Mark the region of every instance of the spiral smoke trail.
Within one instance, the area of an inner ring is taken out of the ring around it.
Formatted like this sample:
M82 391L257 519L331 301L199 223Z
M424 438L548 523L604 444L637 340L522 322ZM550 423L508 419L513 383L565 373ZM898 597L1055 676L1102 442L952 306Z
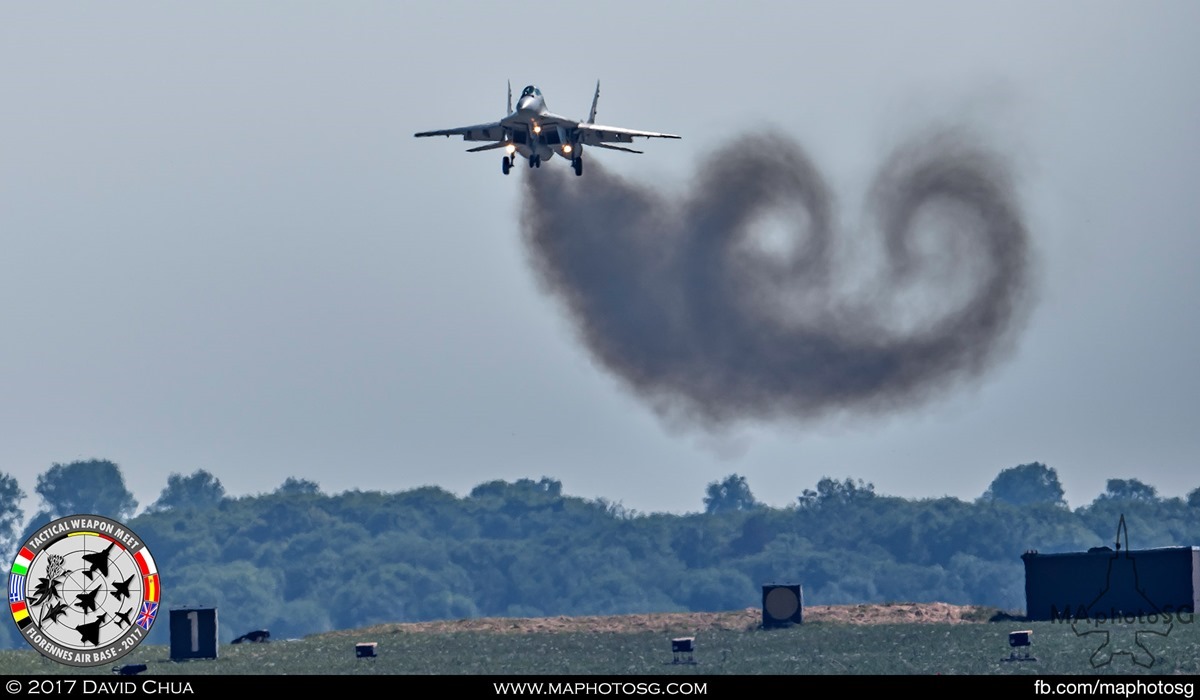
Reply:
M789 418L805 420L841 413L876 413L909 407L982 374L1007 354L1027 304L1029 239L1005 160L956 132L943 132L909 142L887 158L870 191L867 209L875 221L874 234L865 237L835 226L833 196L808 155L789 139L777 135L744 137L715 152L701 167L693 190L676 201L652 186L622 179L591 161L580 179L564 169L547 168L525 173L522 224L527 250L544 288L563 302L590 353L669 422L715 428L746 420ZM771 222L788 221L786 245L767 246Z

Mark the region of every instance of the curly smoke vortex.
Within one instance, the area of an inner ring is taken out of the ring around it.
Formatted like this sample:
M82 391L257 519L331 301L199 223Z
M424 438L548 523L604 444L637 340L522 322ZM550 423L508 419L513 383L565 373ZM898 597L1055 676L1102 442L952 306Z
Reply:
M810 419L838 412L882 412L917 404L965 380L976 379L1011 349L1012 333L1025 314L1029 241L1005 160L953 131L914 140L891 154L873 182L867 204L877 233L863 237L835 227L831 192L808 155L797 145L782 136L744 136L709 157L690 193L676 199L645 184L626 181L591 162L580 179L553 168L531 171L524 176L523 235L542 287L564 302L582 340L594 357L666 418L713 427L750 419ZM768 234L785 229L783 244Z

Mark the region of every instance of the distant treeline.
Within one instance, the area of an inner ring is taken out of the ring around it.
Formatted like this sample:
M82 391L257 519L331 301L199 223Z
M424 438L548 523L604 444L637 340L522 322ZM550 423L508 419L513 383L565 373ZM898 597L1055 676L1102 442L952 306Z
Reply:
M64 514L95 513L123 521L146 541L161 574L162 608L217 606L222 643L252 629L267 628L273 640L379 623L488 616L544 616L728 610L759 606L764 582L802 583L806 605L900 601L990 605L1019 613L1025 608L1023 551L1060 552L1112 544L1120 516L1124 514L1132 548L1200 544L1200 487L1184 498L1159 498L1154 488L1135 479L1109 479L1107 491L1086 507L1069 509L1055 470L1037 462L1002 470L987 491L972 503L950 497L912 500L881 495L861 480L824 478L784 509L759 504L744 477L734 474L708 485L701 514L638 514L610 501L564 496L560 482L550 478L487 482L461 498L438 487L425 487L398 493L360 491L326 494L313 482L288 478L274 493L232 498L210 473L172 474L159 499L140 513L116 465L103 459L54 465L37 480L42 508L25 524L18 506L24 495L13 478L0 473L0 541L10 553L37 527ZM0 648L24 647L13 624L0 625ZM167 622L160 618L148 642L167 644Z

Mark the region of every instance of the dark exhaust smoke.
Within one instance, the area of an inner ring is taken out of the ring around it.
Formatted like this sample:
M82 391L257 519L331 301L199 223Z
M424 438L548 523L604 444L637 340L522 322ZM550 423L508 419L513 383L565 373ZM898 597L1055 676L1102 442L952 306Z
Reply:
M866 234L836 225L833 195L806 152L784 136L745 137L724 147L702 164L692 191L676 199L650 185L625 180L590 160L583 178L553 167L527 172L524 180L523 235L542 286L564 303L584 343L594 357L671 423L717 428L745 420L789 418L803 420L848 413L876 413L914 406L967 380L978 379L1011 349L1013 332L1025 316L1029 240L1005 160L958 133L944 132L905 144L888 158L871 187L866 209L874 223Z

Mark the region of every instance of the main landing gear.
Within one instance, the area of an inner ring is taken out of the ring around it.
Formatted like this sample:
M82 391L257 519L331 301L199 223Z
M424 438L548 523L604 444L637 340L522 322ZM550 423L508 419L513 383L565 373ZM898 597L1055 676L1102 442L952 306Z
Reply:
M516 157L504 156L502 160L502 171L507 176L516 162ZM571 159L571 164L576 176L581 176L583 169L583 161L581 156L577 156ZM541 157L537 155L533 155L528 158L530 168L540 168L541 162Z

